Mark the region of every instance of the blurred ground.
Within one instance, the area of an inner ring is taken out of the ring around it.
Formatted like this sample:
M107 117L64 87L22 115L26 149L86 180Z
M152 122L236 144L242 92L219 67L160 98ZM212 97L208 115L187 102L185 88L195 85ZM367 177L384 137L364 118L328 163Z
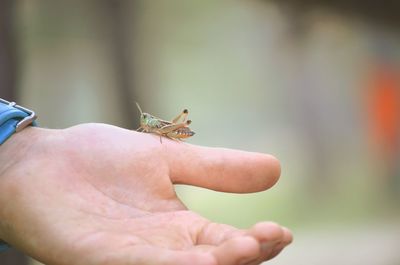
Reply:
M394 224L390 224L380 223L382 224L354 226L354 227L349 226L341 228L327 229L320 229L303 231L295 235L295 243L290 247L286 249L284 253L275 259L265 263L273 265L293 264L302 265L335 265L339 264L348 265L400 265L400 254L398 250L400 243L400 227L398 223Z

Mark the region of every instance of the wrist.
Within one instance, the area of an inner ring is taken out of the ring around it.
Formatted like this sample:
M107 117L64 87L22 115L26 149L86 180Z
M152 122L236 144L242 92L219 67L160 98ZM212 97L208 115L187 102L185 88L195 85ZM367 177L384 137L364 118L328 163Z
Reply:
M0 147L0 186L3 179L6 178L8 171L11 167L16 165L20 161L21 161L26 157L30 155L32 147L36 144L39 136L39 132L43 129L36 127L32 127L30 126L17 133L15 133L4 143Z
M8 217L11 217L13 212L13 207L18 199L18 177L15 175L24 175L24 173L20 174L10 174L10 169L17 165L22 161L22 157L27 155L32 142L35 143L31 134L34 130L31 125L36 126L36 115L33 111L16 104L0 98L0 251L8 247L1 239L5 239L8 241L7 235L12 233L6 233L12 226L12 221L8 220Z
M16 146L13 150L10 150L10 142L18 143L17 138L21 138L17 136L19 136L26 133L31 126L37 126L35 121L37 117L34 111L31 110L16 104L15 102L11 102L4 99L0 98L0 151L3 155L0 158L1 163L0 166L0 176L2 175L9 165L13 163L15 153L20 153L20 146L24 147L25 145ZM5 152L7 155L7 159L3 159ZM12 138L12 141L6 141Z
M0 146L0 226L0 240L8 241L8 235L12 226L10 220L16 199L15 197L18 196L18 187L23 177L23 173L19 169L19 165L23 162L27 162L37 151L38 141L43 129L29 126L21 131L12 135L9 139Z

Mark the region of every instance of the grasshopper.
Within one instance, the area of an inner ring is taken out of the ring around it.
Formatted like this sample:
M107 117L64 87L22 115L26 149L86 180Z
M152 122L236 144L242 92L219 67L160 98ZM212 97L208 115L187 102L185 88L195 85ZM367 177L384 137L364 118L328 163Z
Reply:
M193 136L195 133L187 126L191 124L191 120L187 120L188 110L184 109L180 114L171 121L166 121L156 117L150 114L142 112L140 106L136 101L136 104L140 112L140 127L136 130L141 132L154 133L160 135L160 141L162 144L162 136L172 139L179 140Z

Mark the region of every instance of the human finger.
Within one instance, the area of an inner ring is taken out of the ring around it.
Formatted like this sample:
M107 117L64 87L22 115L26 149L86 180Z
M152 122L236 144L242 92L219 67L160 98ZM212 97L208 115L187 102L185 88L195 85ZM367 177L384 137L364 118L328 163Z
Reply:
M248 229L241 229L225 224L211 222L207 222L200 226L196 235L198 245L199 244L217 245L224 241L234 237L247 235L255 238L262 243L275 242L279 242L283 241L286 234L288 234L288 238L287 241L291 240L289 236L290 231L273 222L261 222L257 223Z
M275 257L287 246L292 243L293 239L293 236L290 230L284 227L283 226L283 231L284 233L282 242L277 246L273 250L268 258L271 259Z
M164 152L170 168L170 176L173 183L193 185L219 191L241 193L255 192L267 189L274 185L277 181L280 175L280 165L278 160L274 157L270 155L260 153L250 152L221 148L203 147L174 141L165 141Z
M209 222L200 227L198 232L196 236L196 244L203 245L215 245L213 246L219 245L228 240L232 238L240 236L244 236L246 232L245 231L226 224L215 223L213 222Z
M285 245L290 239L291 234L289 230L278 225L278 224L271 222L261 222L256 224L247 231L246 234L250 235L257 239L260 243L260 254L259 258L248 264L258 264L264 261L271 259L279 253L279 248L283 249Z
M239 236L227 240L220 245L215 247L211 252L215 257L219 265L224 265L245 264L251 260L257 259L260 254L260 248L259 244L255 238L248 236Z
M197 244L199 244L200 249L207 249L207 247L220 245L234 238L245 237L249 236L255 239L259 244L259 255L251 261L250 257L247 264L258 264L275 256L288 244L291 242L292 238L291 232L286 228L284 228L273 222L261 222L256 224L250 228L245 230L243 229L239 229L229 225L209 222L202 227L197 235Z

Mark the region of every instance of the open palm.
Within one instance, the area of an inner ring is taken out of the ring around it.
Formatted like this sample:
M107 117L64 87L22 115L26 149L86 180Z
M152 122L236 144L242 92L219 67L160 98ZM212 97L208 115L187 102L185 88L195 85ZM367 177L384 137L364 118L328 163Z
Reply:
M19 139L35 139L32 143L26 144L15 157L17 162L2 165L1 174L0 201L13 202L4 206L0 212L1 233L0 237L46 264L74 265L131 264L189 264L198 265L258 264L275 256L292 240L291 232L273 223L262 222L246 230L240 230L228 225L213 223L186 208L176 195L173 184L189 184L220 191L243 193L265 190L276 182L280 173L279 164L275 158L262 154L224 149L201 147L165 139L161 145L158 136L135 132L104 124L85 124L62 130L51 130L36 128L29 128L17 134L1 148L14 149Z

